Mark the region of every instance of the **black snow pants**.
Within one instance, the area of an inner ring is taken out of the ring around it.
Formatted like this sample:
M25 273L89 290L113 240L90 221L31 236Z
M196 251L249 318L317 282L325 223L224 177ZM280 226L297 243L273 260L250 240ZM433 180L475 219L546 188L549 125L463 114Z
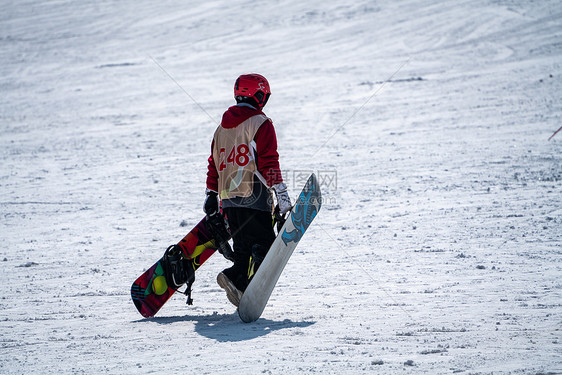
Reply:
M234 264L231 268L224 271L239 290L244 291L248 283L248 272L252 253L252 249L260 251L264 257L275 238L272 222L272 217L270 212L241 207L228 207L223 209L227 219L232 235L233 240Z

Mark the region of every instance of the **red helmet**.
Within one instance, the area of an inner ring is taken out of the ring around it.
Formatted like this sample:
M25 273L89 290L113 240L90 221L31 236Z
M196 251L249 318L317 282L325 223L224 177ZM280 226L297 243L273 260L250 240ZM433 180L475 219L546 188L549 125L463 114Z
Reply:
M271 93L269 84L266 78L259 74L245 74L238 77L234 87L234 97L239 102L247 102L249 97L250 98L254 100L260 109L264 107L268 100Z

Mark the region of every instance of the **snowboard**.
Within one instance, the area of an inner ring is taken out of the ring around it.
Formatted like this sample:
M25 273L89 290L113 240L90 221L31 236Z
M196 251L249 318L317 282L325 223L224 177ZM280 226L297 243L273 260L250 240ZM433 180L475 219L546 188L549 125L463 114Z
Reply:
M151 267L135 280L131 288L131 296L135 306L142 316L147 318L154 316L177 290L169 286L165 276L163 256ZM185 257L189 259L189 264L195 271L209 259L214 254L217 249L217 242L205 217L176 245L180 247ZM188 304L191 300L190 295L190 286L188 283L186 294L188 294Z
M241 320L247 323L256 321L261 315L284 268L298 243L317 214L321 207L321 191L316 177L313 173L309 178L279 233L270 248L262 263L241 298L238 311Z

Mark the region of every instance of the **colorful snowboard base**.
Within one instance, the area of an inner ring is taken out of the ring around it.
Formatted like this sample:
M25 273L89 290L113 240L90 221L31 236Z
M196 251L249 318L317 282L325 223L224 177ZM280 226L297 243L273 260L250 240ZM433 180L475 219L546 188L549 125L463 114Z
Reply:
M131 296L135 306L142 316L148 318L154 316L177 290L169 286L165 275L162 257L156 263L135 280L131 288ZM181 248L183 253L190 261L190 266L196 271L216 250L215 241L207 227L205 217L177 244Z

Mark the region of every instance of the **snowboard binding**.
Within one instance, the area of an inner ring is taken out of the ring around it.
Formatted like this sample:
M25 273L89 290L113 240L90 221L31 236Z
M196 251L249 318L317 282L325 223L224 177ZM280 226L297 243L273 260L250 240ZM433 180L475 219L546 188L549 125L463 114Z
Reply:
M228 241L231 237L230 230L227 222L225 218L222 213L218 212L206 216L206 221L207 227L215 239L216 243L217 250L228 260L234 262L234 253Z
M195 272L190 261L183 257L181 248L177 245L170 245L167 249L164 255L162 263L168 285L177 291L183 284L187 284L187 288L183 293L188 297L187 304L192 305L193 301L191 294L193 282L195 281Z
M286 221L288 215L287 214L283 215L281 215L279 205L277 204L274 209L273 214L273 224L272 222L273 227L277 229L277 233L280 233L282 228Z

